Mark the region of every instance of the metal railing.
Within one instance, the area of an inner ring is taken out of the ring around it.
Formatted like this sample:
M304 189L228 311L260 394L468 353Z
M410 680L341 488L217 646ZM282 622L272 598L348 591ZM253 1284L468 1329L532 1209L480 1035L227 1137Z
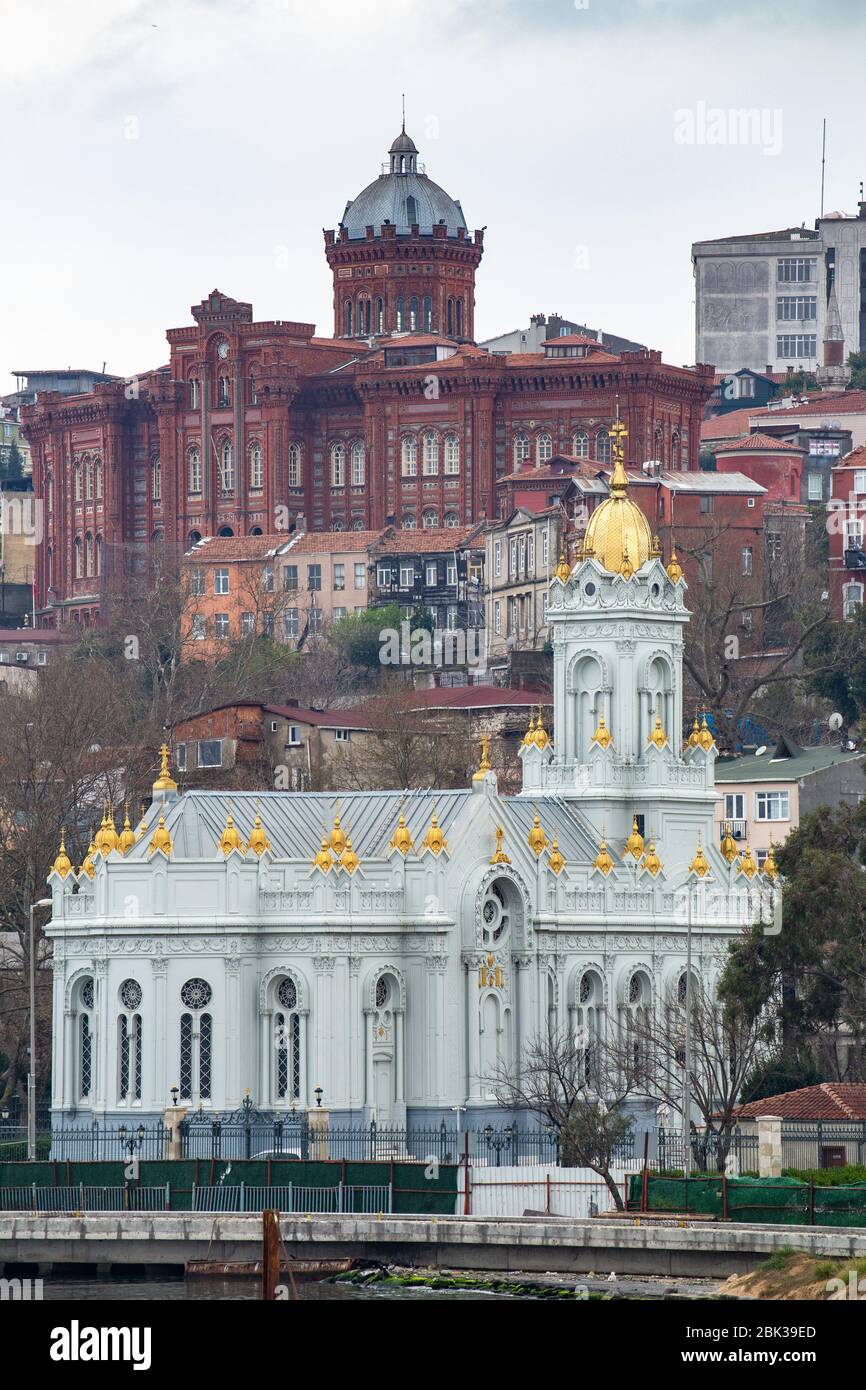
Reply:
M171 1209L170 1184L155 1187L125 1186L106 1187L81 1184L55 1186L42 1186L34 1184L24 1186L0 1187L0 1210L10 1212L33 1212L63 1214L79 1212L128 1211L167 1211Z
M832 1122L818 1120L814 1122L782 1122L782 1167L803 1170L844 1166L862 1166L866 1161L866 1121Z
M192 1186L192 1206L194 1211L221 1212L257 1212L267 1209L288 1213L314 1214L319 1213L391 1213L393 1205L393 1190L390 1184L368 1185L305 1186L290 1184L275 1186L255 1186L239 1183L234 1185Z
M172 1133L161 1123L153 1123L123 1130L95 1120L88 1124L62 1126L51 1133L51 1159L81 1161L128 1160L133 1157L149 1160L162 1160L168 1156L168 1144Z

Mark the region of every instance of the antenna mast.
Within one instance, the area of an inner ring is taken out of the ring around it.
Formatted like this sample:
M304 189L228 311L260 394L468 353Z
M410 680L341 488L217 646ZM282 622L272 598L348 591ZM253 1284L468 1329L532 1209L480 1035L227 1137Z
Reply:
M824 210L825 163L826 157L826 127L827 123L826 116L823 120L822 143L821 180L820 207L820 217L823 218Z

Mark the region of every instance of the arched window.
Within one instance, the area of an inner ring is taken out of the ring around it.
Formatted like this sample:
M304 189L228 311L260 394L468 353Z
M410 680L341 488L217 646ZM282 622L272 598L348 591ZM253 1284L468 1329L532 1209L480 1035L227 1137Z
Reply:
M288 487L298 487L302 485L302 444L295 442L290 445L288 457Z
M231 403L231 388L229 376L221 375L218 380L218 407L228 407Z
M848 621L856 616L858 608L863 605L864 595L864 585L855 581L851 581L842 586L843 616Z
M200 381L195 376L189 379L189 405L191 409L195 410L199 408L200 404Z
M83 491L82 464L79 462L74 465L74 497L77 502L83 499Z
M100 533L95 536L94 549L95 575L100 575L102 571L102 557L103 539Z
M384 331L384 300L380 297L376 299L376 333L381 335Z
M222 495L226 496L234 494L234 466L232 442L226 437L222 443L220 451L219 488Z
M189 449L187 456L188 484L188 494L193 495L201 494L202 486L201 458L199 448L195 446Z
M611 449L610 436L607 429L601 428L596 435L596 459L601 462L610 462L611 458Z
M404 435L401 442L401 465L403 477L415 477L417 473L417 438L413 435Z
M412 530L417 529L417 524L415 515L411 513L408 513L403 516L401 525L403 529Z
M335 488L341 488L345 486L345 459L346 453L344 443L336 442L330 447L330 476L331 486Z
M601 979L594 970L587 970L580 978L577 989L577 1044L579 1049L581 1080L591 1086L598 1082L599 1049L603 1039L604 995Z
M353 516L351 523L351 530L357 532L365 529L365 522L363 516Z
M363 441L354 441L351 446L351 486L363 486L365 482L365 446Z
M53 585L53 551L51 546L48 546L46 553L46 577L47 585L50 589Z
M263 467L262 448L259 441L255 440L249 446L249 487L251 491L261 491L263 487Z
M405 326L405 302L403 296L398 296L396 303L396 322L395 326L397 331L402 331Z
M457 513L453 512L447 512L444 517L444 525L448 528L453 528L458 526L459 520Z
M681 468L682 464L680 453L680 436L678 431L674 430L671 435L670 456L670 464L673 469L678 470ZM792 477L792 484L794 480Z
M454 333L454 300L450 297L447 301L447 328L446 332L448 337L453 337Z
M461 339L463 335L463 316L464 306L463 299L461 298L456 301L456 336Z
M94 465L95 495L96 499L101 499L103 495L103 467L101 459L97 458Z
M460 461L460 443L459 436L454 433L450 433L445 436L444 445L444 471L446 475L453 475L459 473Z
M86 1104L91 1102L95 1088L93 1036L93 1014L95 999L95 990L93 978L87 977L77 986L76 1010L77 1014L77 1053L75 1071L75 1102Z
M406 213L406 226L411 227L418 224L417 202L415 197L410 195L406 199L405 205Z
M161 461L158 455L151 460L151 493L153 502L161 502Z
M544 431L538 434L536 438L536 462L539 466L551 459L553 451L552 438L549 432Z
M248 376L248 403L254 406L258 404L256 382L251 371Z
M274 1021L275 1064L274 1073L276 1102L300 1102L302 1092L301 1016L298 1007L298 991L295 981L288 975L279 981L276 989Z
M429 529L437 527L439 523L438 518L438 513L433 509L425 509L422 518L422 524L425 529Z
M425 295L423 301L423 325L424 331L429 332L432 330L432 297L429 295Z
M141 1100L142 1090L142 1019L139 1010L142 999L142 989L135 979L125 979L119 990L121 1011L118 1017L118 1103L129 1104Z
M84 466L84 490L85 500L89 500L93 498L94 493L93 474L93 465L91 457L87 456Z
M345 336L352 336L353 332L353 304L351 300L346 300L344 304L344 332Z
M332 524L331 529L335 532L341 532L345 530L344 520L337 518L332 520Z
M439 439L435 432L429 431L424 434L422 441L423 459L423 475L428 476L437 475L439 470Z
M201 540L201 532L197 530L191 530L188 536L188 542L190 546L198 544Z
M84 570L85 576L91 576L94 571L94 562L93 539L92 535L89 531L85 533L84 544Z
M418 314L419 302L417 296L412 296L410 300L409 315L409 327L412 332L418 329Z
M636 970L628 980L626 1000L622 1013L621 1023L634 1080L639 1083L647 1080L647 1067L649 1051L649 1022L652 1003L652 990L649 978L643 970Z
M370 332L371 316L371 303L369 298L363 298L358 300L357 311L357 332L358 336L369 336Z
M79 578L83 577L84 570L83 565L83 548L81 536L75 538L74 547L74 568L75 578Z
M572 452L574 456L581 458L589 458L589 436L587 432L582 430L574 433L572 440Z
M185 983L179 994L185 1009L180 1018L179 1047L179 1082L180 1098L187 1101L209 1100L211 1096L212 1064L212 1016L204 1011L211 1002L212 990L208 983L200 978L192 978Z
M520 431L514 435L513 442L513 454L514 464L519 467L523 463L529 459L530 451L530 443L528 435L524 432Z

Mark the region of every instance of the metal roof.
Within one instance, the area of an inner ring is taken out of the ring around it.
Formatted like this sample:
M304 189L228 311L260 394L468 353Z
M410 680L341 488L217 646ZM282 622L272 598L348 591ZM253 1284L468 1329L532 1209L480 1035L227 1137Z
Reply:
M341 223L350 238L364 239L367 225L372 225L377 232L385 221L395 224L398 234L410 234L412 224L418 224L421 235L432 235L432 226L444 220L450 236L455 236L459 228L468 228L460 203L451 198L442 188L422 173L397 174L389 173L380 176L359 193L357 198L347 203ZM407 200L410 196L416 200L416 212L413 218L407 212Z
M743 782L781 782L794 781L830 767L847 762L860 763L863 759L863 752L843 750L837 746L824 745L799 750L793 757L775 757L776 749L770 748L760 756L752 755L717 763L715 770L715 783L729 784Z

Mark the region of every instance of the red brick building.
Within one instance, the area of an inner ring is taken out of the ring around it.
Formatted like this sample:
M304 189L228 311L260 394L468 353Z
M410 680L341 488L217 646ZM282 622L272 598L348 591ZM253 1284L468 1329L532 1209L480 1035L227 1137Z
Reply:
M45 523L35 579L39 621L44 627L97 619L106 585L121 572L147 573L154 545L178 554L205 535L241 536L289 530L301 515L309 530L458 527L496 514L496 480L528 460L543 465L558 452L604 463L610 458L609 428L618 411L628 427L629 455L636 463L652 457L673 470L696 468L702 408L714 385L711 367L684 369L665 364L654 350L612 353L580 334L549 341L540 354L492 354L473 345L475 276L483 251L483 233L469 234L461 206L423 173L413 141L403 131L389 151L389 168L347 205L339 228L325 233L325 250L334 285L334 337L318 338L313 325L284 320L256 323L251 305L215 291L191 310L193 324L168 330L169 361L129 382L99 382L89 394L66 398L48 391L22 413Z
M853 617L857 607L862 606L866 595L866 481L866 444L848 454L841 464L832 469L832 494L827 513L831 606L832 617L836 619Z

